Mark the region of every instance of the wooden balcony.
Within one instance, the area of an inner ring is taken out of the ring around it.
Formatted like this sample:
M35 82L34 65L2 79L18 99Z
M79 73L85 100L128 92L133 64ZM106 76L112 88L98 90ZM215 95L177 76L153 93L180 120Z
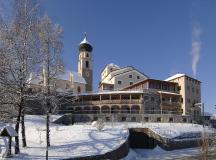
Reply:
M74 102L73 105L102 105L117 104L141 104L142 102L142 100L127 100L123 99L121 100L94 100L86 101Z

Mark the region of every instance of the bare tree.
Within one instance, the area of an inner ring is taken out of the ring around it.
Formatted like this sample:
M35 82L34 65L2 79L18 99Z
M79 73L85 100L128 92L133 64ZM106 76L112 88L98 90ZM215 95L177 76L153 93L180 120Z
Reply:
M58 78L58 74L61 72L63 68L63 64L61 56L63 45L62 39L63 31L62 27L53 23L50 18L46 15L41 19L40 24L40 32L39 32L41 44L41 52L43 59L43 65L44 69L43 73L44 81L44 91L45 99L47 114L46 118L47 124L46 144L47 143L46 157L48 160L48 148L50 145L50 135L49 133L50 131L49 127L50 119L49 115L52 111L53 105L53 97L55 97L55 91L54 93L55 83L55 79Z
M36 1L22 0L15 0L13 9L14 13L12 18L9 23L4 20L0 14L0 55L5 59L1 62L0 71L0 85L5 89L3 95L6 96L3 103L13 104L16 108L18 112L17 115L15 127L16 132L19 133L19 126L21 121L22 129L22 142L24 148L27 145L25 135L24 112L25 107L24 106L25 97L27 96L28 86L28 80L31 72L37 72L39 69L40 58L38 48L39 50L38 26L38 22L39 18L38 13L38 4ZM20 152L19 147L19 136L14 139L16 143L15 148L15 152L16 154Z

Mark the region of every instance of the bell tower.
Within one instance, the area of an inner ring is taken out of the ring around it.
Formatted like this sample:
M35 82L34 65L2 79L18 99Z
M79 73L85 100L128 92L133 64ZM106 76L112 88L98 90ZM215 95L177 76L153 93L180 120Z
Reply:
M84 39L79 45L79 57L78 68L78 72L85 80L87 84L86 85L86 91L92 91L93 75L93 63L92 52L93 48L91 44L87 41L87 36L85 32L85 36Z

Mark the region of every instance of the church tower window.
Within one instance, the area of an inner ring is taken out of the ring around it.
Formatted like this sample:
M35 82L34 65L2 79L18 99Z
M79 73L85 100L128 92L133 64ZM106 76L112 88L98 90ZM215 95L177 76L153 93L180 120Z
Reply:
M89 61L86 61L86 68L89 68Z

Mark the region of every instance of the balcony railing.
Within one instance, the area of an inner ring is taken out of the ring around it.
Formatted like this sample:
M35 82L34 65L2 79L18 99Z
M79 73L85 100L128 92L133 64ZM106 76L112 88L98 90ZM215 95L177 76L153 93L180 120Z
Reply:
M174 102L166 101L162 101L162 105L171 106L180 106L181 105L180 102Z
M142 102L142 100L135 100L131 99L133 100L127 100L123 99L121 100L95 100L85 101L75 102L72 104L77 105L95 105L110 104L141 104Z

